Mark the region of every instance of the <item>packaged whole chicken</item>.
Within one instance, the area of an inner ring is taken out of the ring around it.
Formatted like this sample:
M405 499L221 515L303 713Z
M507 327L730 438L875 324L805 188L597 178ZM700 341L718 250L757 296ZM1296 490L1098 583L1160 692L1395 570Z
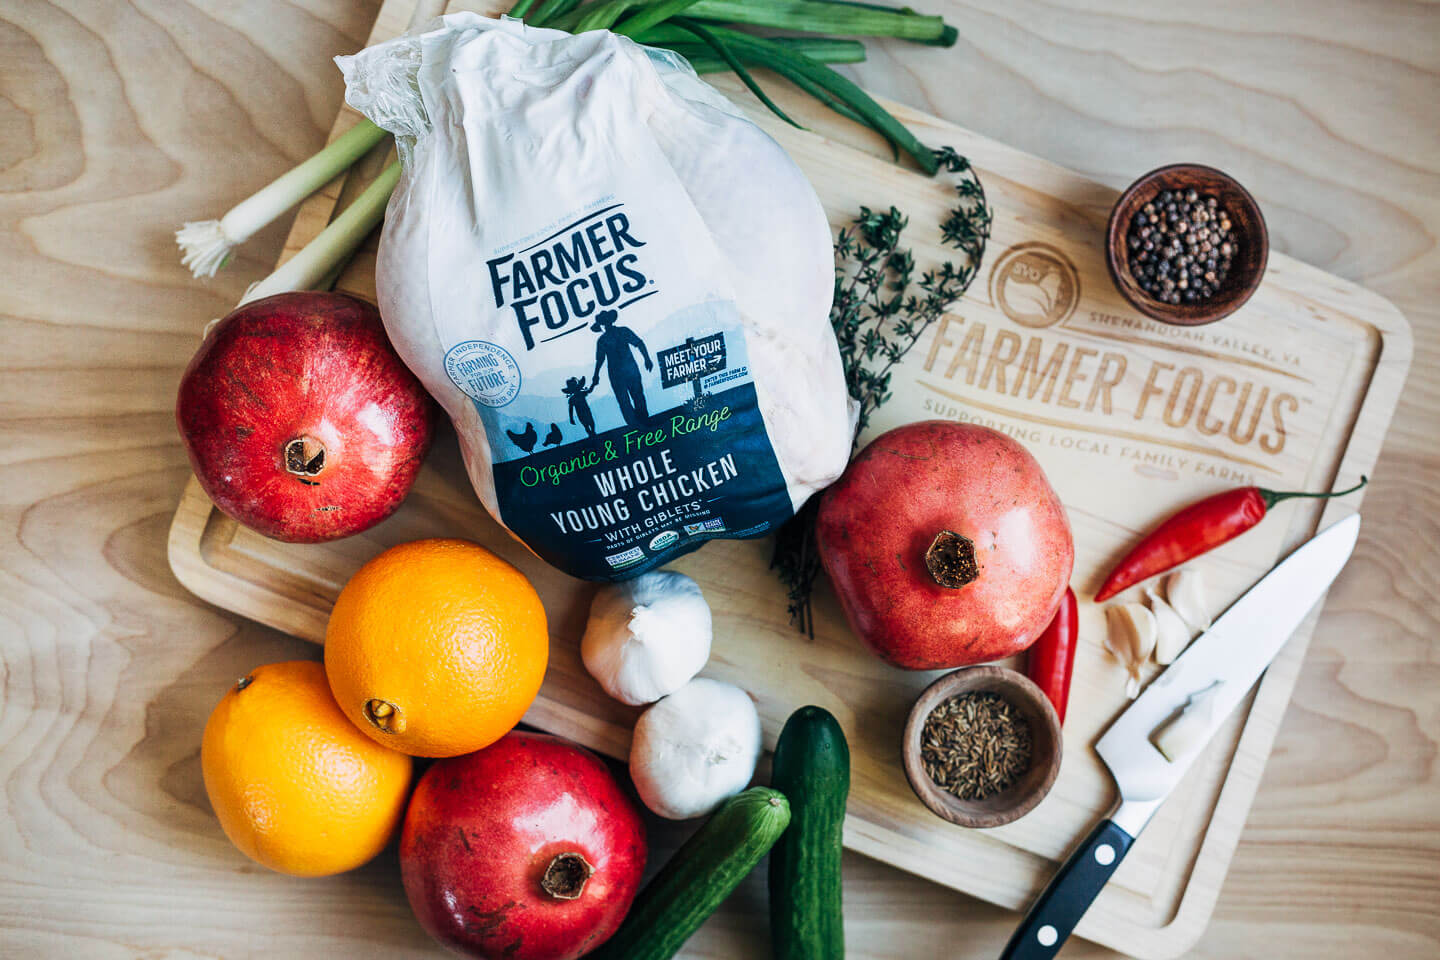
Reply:
M834 280L830 230L814 190L783 149L671 52L647 48L607 31L570 33L457 13L428 29L339 59L350 104L396 136L404 169L388 210L376 268L379 304L392 344L456 424L471 484L491 514L535 553L572 576L614 581L640 574L715 538L746 538L770 533L843 470L850 450L852 416L829 314Z

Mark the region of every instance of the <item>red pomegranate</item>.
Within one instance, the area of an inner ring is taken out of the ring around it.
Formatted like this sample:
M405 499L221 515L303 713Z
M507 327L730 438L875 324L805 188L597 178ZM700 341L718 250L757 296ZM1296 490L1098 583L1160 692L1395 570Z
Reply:
M412 909L427 932L452 949L483 960L574 960L606 941L620 925L638 889L648 850L640 813L601 760L584 748L554 736L516 731L475 753L436 762L422 777L407 810L400 846L402 877Z
M948 421L924 421L894 429L871 441L823 496L815 529L819 553L853 631L878 655L894 665L911 669L942 669L999 659L1018 653L1034 642L1052 618L1067 587L1074 561L1073 542L1065 511L1036 460L1015 440L985 427Z
M395 511L410 490L433 435L436 406L390 345L375 307L355 297L337 293L299 292L278 294L243 305L215 325L188 366L179 389L176 417L195 475L216 506L241 523L276 540L320 543L366 530Z

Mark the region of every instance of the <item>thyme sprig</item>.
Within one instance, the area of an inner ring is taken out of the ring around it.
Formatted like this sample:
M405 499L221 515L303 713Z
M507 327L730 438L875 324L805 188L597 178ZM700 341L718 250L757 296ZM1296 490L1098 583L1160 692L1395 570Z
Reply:
M835 291L830 316L840 350L848 392L858 405L858 417L852 447L875 413L892 396L891 379L895 368L942 314L966 292L978 272L994 218L978 175L967 159L948 146L933 151L938 168L955 175L954 187L958 202L940 223L941 242L963 254L957 261L946 261L916 276L917 267L913 252L900 244L910 219L894 206L883 212L862 207L851 228L840 230L835 243ZM798 629L812 636L811 595L822 565L813 539L819 499L817 494L778 532L772 566L787 590L790 619Z

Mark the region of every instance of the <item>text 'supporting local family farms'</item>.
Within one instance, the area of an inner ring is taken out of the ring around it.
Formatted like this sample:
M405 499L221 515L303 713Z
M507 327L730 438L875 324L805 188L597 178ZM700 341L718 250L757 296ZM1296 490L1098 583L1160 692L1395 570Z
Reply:
M779 960L844 960L844 843L961 889L969 843L1056 861L1055 836L1079 844L1048 885L991 897L1030 905L1001 957L1050 958L1097 899L1095 928L1115 946L1109 878L1134 845L1177 843L1177 825L1151 819L1213 740L1233 736L1235 711L1344 566L1359 527L1346 508L1367 481L1342 473L1333 405L1364 395L1350 346L1328 332L1273 356L1242 323L1263 301L1268 245L1258 204L1219 170L1183 164L1152 171L1119 200L1108 263L1103 225L1072 218L1041 242L1023 190L1002 218L964 152L920 137L829 64L863 60L869 35L950 47L959 35L940 18L868 4L521 0L505 17L458 11L337 59L356 121L311 159L215 221L188 222L177 236L196 275L212 275L251 234L373 153L397 156L298 252L209 328L180 385L175 414L200 490L256 544L246 571L289 549L300 567L347 537L334 608L324 611L324 660L258 665L219 698L202 737L203 781L221 828L243 855L280 873L316 878L359 867L396 841L403 887L420 927L453 951L484 960L666 960L767 856L770 951ZM886 160L807 134L792 113L878 132L894 151ZM646 823L696 820L691 837L663 863L653 863ZM383 222L372 280L333 288L367 235ZM1313 396L1312 366L1338 369L1336 397ZM921 207L854 203L889 184ZM743 109L701 77L733 72ZM422 474L471 498L430 501ZM1137 876L1184 859L1160 850Z

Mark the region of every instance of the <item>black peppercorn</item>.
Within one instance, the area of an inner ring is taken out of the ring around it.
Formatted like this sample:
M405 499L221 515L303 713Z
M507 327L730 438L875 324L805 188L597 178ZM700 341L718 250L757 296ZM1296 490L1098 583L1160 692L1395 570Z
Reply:
M1139 286L1152 297L1167 303L1195 303L1213 296L1228 275L1237 246L1228 213L1213 196L1202 195L1194 188L1182 190L1161 190L1141 207L1132 218L1127 237L1131 270Z

